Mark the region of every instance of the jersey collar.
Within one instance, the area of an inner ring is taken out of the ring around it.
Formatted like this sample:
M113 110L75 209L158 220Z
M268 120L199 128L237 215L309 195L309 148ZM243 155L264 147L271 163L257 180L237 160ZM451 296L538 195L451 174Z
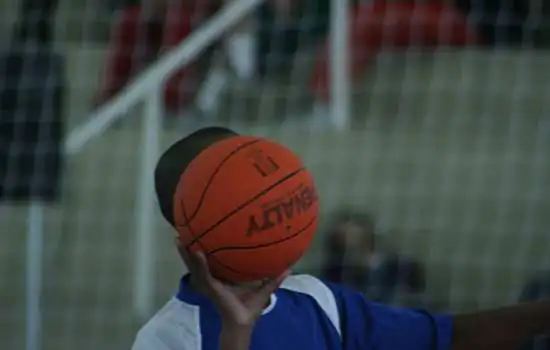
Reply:
M204 307L214 307L211 301L203 295L192 290L190 286L190 275L186 274L181 278L180 282L179 289L176 295L176 298L181 301L188 304ZM263 316L273 310L277 301L277 297L274 292L271 296L269 305L262 311Z

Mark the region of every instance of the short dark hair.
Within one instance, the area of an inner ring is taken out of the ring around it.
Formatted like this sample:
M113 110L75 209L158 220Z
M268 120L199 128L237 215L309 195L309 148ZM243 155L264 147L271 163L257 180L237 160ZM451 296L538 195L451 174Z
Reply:
M362 227L367 230L374 232L376 224L374 219L371 214L364 212L357 211L348 209L341 209L335 214L333 224L337 225L344 222L351 222L357 225Z
M333 232L341 224L350 222L360 227L364 230L369 233L370 244L373 248L375 244L375 237L376 233L375 230L376 226L375 221L371 214L364 212L345 208L337 211L333 216L332 222L329 228L329 234Z
M219 127L207 127L198 130L174 143L162 154L157 164L154 172L155 188L160 208L165 219L174 227L173 207L174 197L181 176L185 171L189 164L205 149L215 143L230 137L239 135L230 129Z

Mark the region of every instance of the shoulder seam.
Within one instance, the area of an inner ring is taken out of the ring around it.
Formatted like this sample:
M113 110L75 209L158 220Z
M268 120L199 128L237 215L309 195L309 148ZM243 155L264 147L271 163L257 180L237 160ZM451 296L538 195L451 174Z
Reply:
M282 289L304 294L312 298L329 319L339 335L341 336L342 332L340 324L340 320L339 309L337 304L336 297L331 289L319 279L310 275L293 275L286 279L281 286Z

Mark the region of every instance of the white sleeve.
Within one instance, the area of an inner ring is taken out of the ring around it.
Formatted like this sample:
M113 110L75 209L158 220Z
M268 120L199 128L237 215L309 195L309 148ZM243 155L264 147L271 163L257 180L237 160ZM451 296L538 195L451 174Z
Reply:
M150 332L144 332L140 331L137 335L133 344L131 350L170 350L170 348L162 341L157 337L152 334L147 334ZM181 349L184 350L186 349Z
M146 323L139 331L132 346L131 350L199 350L201 346L200 318L198 306L185 304L173 298Z

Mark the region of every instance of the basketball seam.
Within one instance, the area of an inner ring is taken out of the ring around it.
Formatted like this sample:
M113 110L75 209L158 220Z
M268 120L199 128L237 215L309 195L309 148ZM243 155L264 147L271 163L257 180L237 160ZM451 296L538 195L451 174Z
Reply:
M239 152L243 149L249 146L257 143L261 141L261 139L256 139L251 141L250 141L243 144L238 147L231 152L219 163L210 176L199 198L197 205L195 209L189 216L185 218L186 223L182 225L178 225L177 227L183 227L187 225L195 218L199 211L202 205L207 192L214 180L214 177L218 174L225 163L233 156ZM181 205L184 205L183 201L181 201Z
M206 193L213 181L215 176L229 159L243 149L260 141L261 140L253 140L240 146L225 157L216 168L209 178L203 191L202 192L195 210L189 217L187 213L186 207L183 200L180 201L183 216L186 223L183 225L176 225L177 228L183 227L187 227L193 239L187 246L188 247L195 243L199 245L204 252L205 248L199 238L204 237L207 233L215 228L231 217L231 216L251 203L265 193L276 187L280 184L291 178L305 169L301 168L287 175L259 193L251 199L243 204L220 220L215 224L197 237L191 225L191 222L199 212L205 197ZM238 274L248 276L253 275L250 273L240 271L223 262L213 254L209 253L205 253L210 259L214 259L218 264L231 271ZM306 227L294 235L287 237L286 241L296 236L310 226L315 218L306 226ZM272 242L272 244L276 244L280 242Z
M250 275L247 273L245 273L237 270L223 262L217 257L213 255L207 254L206 255L207 257L216 261L216 263L233 272L242 275ZM200 248L204 248L200 241L196 243L202 247ZM207 249L203 249L204 252Z
M208 256L212 259L216 260L217 263L221 265L225 268L235 273L242 274L244 274L234 269L230 266L224 263L219 259L216 257L212 255ZM187 213L184 206L182 206L182 213L183 215L185 220L188 221ZM187 225L187 227L191 234L191 236L195 236L194 230L193 230L191 225ZM202 251L206 250L202 243L203 242L198 241L195 243L200 246ZM189 245L186 246L189 247Z
M299 235L309 228L314 223L318 216L314 216L306 225L296 232L291 235L285 237L280 239L269 242L254 245L246 246L233 246L217 248L210 251L205 252L208 256L213 255L221 251L230 250L246 250L260 248L281 243L291 239Z
M260 248L272 245L276 245L287 241L292 239L296 237L301 233L309 228L313 224L317 217L318 216L314 216L310 222L296 233L283 239L266 244L247 247L228 247L228 249L223 248L215 251L234 249L234 250ZM246 276L257 276L257 273L246 271L241 271L234 268L224 263L219 259L215 255L212 250L210 253L207 253L208 258L212 258L218 263L229 270L235 273Z
M202 232L197 236L193 234L192 230L190 230L192 234L193 238L188 244L187 246L190 246L195 243L238 212L243 209L247 206L255 201L260 197L266 193L280 185L306 169L302 167L288 174L284 177L280 179L246 201L225 215L214 224L207 229ZM182 202L182 209L185 219L186 215L186 212ZM188 225L181 225L177 227L191 227Z

